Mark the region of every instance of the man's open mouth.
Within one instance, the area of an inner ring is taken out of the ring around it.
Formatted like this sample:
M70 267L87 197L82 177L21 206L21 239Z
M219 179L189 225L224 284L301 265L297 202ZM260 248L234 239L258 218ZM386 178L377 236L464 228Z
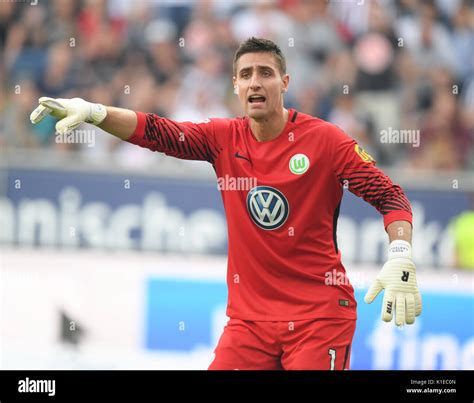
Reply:
M265 102L266 98L265 96L261 95L252 95L248 97L248 102L251 103L261 103Z

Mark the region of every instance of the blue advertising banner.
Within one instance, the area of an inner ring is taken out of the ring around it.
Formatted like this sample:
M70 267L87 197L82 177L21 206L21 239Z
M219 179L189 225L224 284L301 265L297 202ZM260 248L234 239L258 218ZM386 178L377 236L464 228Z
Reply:
M464 293L423 291L423 312L413 325L397 328L394 324L381 321L380 316L382 297L370 305L365 304L363 300L366 290L361 289L356 291L356 298L358 302L358 319L352 347L351 369L359 370L368 369L411 369L415 370L428 369L474 369L474 295ZM149 350L166 350L178 352L190 352L202 346L213 349L219 335L214 334L216 328L221 330L218 325L224 323L226 318L223 313L227 300L227 292L225 283L150 278L147 287L145 332L146 336L145 347Z
M227 227L221 198L215 182L114 174L18 169L7 169L5 173L6 192L0 199L0 244L27 246L31 245L76 248L116 249L194 253L226 254L227 248ZM406 189L414 211L414 227L413 250L415 263L430 266L449 266L453 264L452 244L449 232L449 222L462 212L469 209L470 193L459 191L426 191ZM387 240L381 216L373 207L346 191L338 223L338 239L344 262L382 263L385 259Z
M227 301L227 292L226 285L220 282L212 282L180 281L160 279L151 279L147 284L146 307L146 349L190 351L202 345L211 346L214 341L212 332L215 311L222 311Z
M150 250L186 253L227 253L227 230L222 203L216 184L205 181L192 181L158 178L74 172L39 171L16 169L7 172L7 191L5 197L0 198L0 214L5 224L0 236L0 243L24 245L51 246L74 248L83 247L103 249Z

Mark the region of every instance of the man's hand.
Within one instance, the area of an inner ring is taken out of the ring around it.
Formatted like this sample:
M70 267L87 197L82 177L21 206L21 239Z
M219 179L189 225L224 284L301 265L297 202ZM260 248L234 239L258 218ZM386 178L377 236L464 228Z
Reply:
M382 320L388 322L392 320L393 311L395 310L395 322L397 326L402 326L405 324L413 324L415 320L415 316L420 316L422 309L422 303L416 280L415 266L412 260L411 253L411 246L409 242L402 240L393 240L389 247L388 260L385 264L372 285L369 289L364 299L366 303L371 303L383 288L385 291L382 306Z
M33 124L40 122L45 116L49 114L54 117L60 119L55 126L58 133L63 134L68 132L76 128L83 122L91 123L95 125L99 125L104 120L107 115L107 111L105 105L90 103L80 98L66 99L59 98L55 99L47 97L41 97L39 100L39 106L30 114L30 119Z

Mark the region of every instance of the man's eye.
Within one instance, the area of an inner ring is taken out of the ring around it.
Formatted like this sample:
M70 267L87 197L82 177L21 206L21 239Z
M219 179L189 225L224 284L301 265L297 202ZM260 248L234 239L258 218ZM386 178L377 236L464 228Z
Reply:
M271 72L267 70L262 72L263 76L267 77L271 76Z

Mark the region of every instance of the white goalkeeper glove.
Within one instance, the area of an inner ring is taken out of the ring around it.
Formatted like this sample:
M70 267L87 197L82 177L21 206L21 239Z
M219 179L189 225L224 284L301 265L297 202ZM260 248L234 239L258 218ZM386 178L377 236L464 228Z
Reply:
M33 124L40 122L45 116L49 114L54 117L60 119L56 124L57 133L64 134L78 127L81 123L85 122L97 125L101 123L105 118L107 114L106 106L100 104L96 104L88 102L80 98L65 99L59 98L55 99L47 97L43 97L39 98L39 106L30 114L30 119Z
M393 312L395 309L395 322L397 326L402 326L405 324L413 324L415 320L415 316L420 316L422 308L422 303L416 280L415 266L412 260L411 250L411 246L407 241L401 240L395 240L390 243L388 254L388 260L385 264L366 294L364 299L366 303L370 303L375 299L382 289L385 289L382 307L382 320L388 322L392 320Z

